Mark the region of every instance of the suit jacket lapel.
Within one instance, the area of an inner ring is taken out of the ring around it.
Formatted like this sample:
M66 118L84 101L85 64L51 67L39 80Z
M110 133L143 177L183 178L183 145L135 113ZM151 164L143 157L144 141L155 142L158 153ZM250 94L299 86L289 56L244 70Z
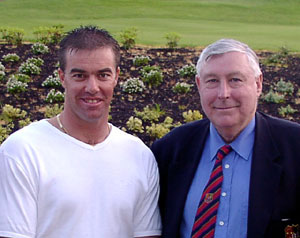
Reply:
M168 217L168 226L174 230L174 226L179 229L173 235L168 237L179 237L179 230L182 219L183 212L187 195L194 176L196 170L198 166L201 156L202 151L205 143L206 136L208 132L209 125L205 128L201 128L201 133L197 134L188 140L189 142L182 149L179 156L170 171L170 175L168 179L169 188L167 193L169 206L167 208L166 213Z
M281 167L275 161L280 157L276 145L273 141L271 133L267 120L257 113L256 116L256 128L254 149L252 161L250 183L249 202L248 225L248 237L263 237L272 213L272 211L274 204L274 196L279 186L281 171Z

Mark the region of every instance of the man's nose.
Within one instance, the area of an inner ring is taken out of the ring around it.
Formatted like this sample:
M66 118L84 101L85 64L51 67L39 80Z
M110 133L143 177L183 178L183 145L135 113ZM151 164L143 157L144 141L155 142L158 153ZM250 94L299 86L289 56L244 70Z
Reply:
M222 80L219 86L218 91L218 98L222 99L226 99L230 97L230 92L231 90L229 85L227 81L223 80Z
M93 76L95 75L90 75L87 81L86 90L88 92L92 94L93 94L99 91L99 83L97 77Z

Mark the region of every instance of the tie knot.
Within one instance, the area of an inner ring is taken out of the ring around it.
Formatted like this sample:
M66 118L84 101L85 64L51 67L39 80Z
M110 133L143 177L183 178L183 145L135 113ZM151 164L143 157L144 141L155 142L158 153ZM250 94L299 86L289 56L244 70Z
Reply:
M220 160L221 160L228 154L232 151L232 147L229 145L225 145L223 146L218 150L217 155L217 159Z

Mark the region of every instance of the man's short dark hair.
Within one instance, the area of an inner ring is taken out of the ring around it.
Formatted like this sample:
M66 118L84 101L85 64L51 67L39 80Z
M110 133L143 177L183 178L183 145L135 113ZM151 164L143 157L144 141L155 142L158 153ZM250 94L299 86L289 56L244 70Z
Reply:
M116 67L118 67L120 62L120 47L118 43L106 30L98 28L97 26L82 26L80 27L69 31L59 44L60 47L58 52L58 56L60 67L64 72L66 65L66 52L70 50L92 50L97 49L103 47L107 47L111 48L114 53Z

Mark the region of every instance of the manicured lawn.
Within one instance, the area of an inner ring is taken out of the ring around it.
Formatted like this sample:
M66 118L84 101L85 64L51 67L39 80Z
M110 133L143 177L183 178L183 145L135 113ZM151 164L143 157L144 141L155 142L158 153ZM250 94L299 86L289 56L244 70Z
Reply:
M138 28L138 44L157 46L165 46L166 42L164 37L167 32L178 32L182 38L179 42L181 46L204 46L220 38L228 37L238 39L247 43L255 49L276 50L283 46L293 51L300 52L300 0L221 0L217 1L189 0L87 0L1 0L0 5L0 26L22 28L26 31L25 40L34 40L33 29L41 26L51 26L57 24L63 24L66 30L85 24L95 24L108 30L119 39L119 35L122 30L133 26Z

